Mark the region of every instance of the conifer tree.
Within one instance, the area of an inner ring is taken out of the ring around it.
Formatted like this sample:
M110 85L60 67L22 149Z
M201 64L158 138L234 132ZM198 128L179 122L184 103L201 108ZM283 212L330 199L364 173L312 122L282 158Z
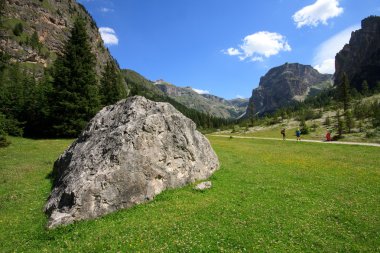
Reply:
M122 76L116 65L113 61L109 61L106 66L100 83L100 93L103 107L104 106L112 104L127 96L126 89Z
M341 117L340 110L338 110L336 115L337 121L337 125L338 137L341 138L343 134L344 122L343 122Z
M71 36L66 44L63 56L58 58L54 64L53 73L52 93L50 95L52 134L56 136L69 137L77 136L83 129L88 121L93 117L100 107L100 100L99 96L95 68L95 56L92 54L88 36L86 32L85 21L79 17L75 22L71 32Z
M369 93L369 88L368 83L365 79L362 83L361 88L362 89L361 92L364 96L367 96Z
M355 122L353 118L353 116L351 110L348 110L346 113L345 117L346 125L349 133L351 133L351 131L355 126Z
M350 101L351 100L350 91L350 84L346 73L343 73L340 84L339 85L339 97L343 105L344 112L346 112L348 110Z

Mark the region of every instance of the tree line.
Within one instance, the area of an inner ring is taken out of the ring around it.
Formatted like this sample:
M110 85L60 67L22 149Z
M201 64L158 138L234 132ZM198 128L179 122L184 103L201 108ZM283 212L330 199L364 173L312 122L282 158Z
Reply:
M12 63L9 56L4 51L0 52L0 138L6 144L4 135L8 134L19 136L24 135L28 137L75 137L81 132L87 123L101 107L114 103L127 96L127 90L120 71L115 60L110 60L105 67L101 78L98 78L95 69L95 57L91 50L88 36L86 32L86 22L81 18L77 18L71 30L71 35L64 48L63 55L57 58L52 67L46 69L42 78L38 78L29 72L19 63Z

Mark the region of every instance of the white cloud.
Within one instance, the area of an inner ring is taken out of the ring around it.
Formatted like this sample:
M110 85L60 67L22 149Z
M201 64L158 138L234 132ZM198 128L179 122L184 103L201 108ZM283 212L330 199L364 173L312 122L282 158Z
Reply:
M240 95L236 95L236 98L241 99L245 99L245 97Z
M207 90L204 90L192 88L192 90L199 94L209 94L211 93Z
M114 10L115 9L105 8L107 7L103 7L99 9L101 10L100 11L104 13L113 12Z
M319 71L318 72L326 74L333 74L335 71L335 60L334 58L330 58L330 59L323 60L321 63L314 66L315 69Z
M241 55L242 54L238 49L232 48L228 48L227 50L223 50L223 53L231 56Z
M331 18L339 16L343 13L343 8L339 6L339 0L317 0L314 4L306 6L300 10L295 13L292 17L294 21L297 25L297 28L301 28L303 26L317 26L321 23L327 25L327 20Z
M313 60L314 66L319 72L333 74L335 71L335 56L344 46L344 45L348 43L350 39L352 31L359 29L361 25L356 25L349 27L330 38L321 44L317 49Z
M283 35L266 31L262 31L246 36L243 40L243 44L238 46L241 49L232 48L226 49L225 53L232 56L238 56L241 61L248 59L253 62L258 61L263 61L264 57L268 58L271 56L276 55L281 51L291 51L291 48Z
M115 32L114 29L107 27L101 27L100 26L99 31L103 40L106 45L118 45L118 37L117 37Z

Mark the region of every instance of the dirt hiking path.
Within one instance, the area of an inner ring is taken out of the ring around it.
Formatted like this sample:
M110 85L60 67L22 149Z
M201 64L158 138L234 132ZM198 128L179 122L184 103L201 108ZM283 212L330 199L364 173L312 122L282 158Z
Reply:
M380 147L380 144L374 143L368 143L352 142L332 141L326 142L328 141L311 140L303 139L299 142L310 142L314 143L333 144L353 145L367 146ZM230 137L234 138L249 139L254 139L271 140L284 141L280 138L276 138L260 137L237 136L231 135L217 135L211 134L208 136L221 137L230 138ZM286 139L286 141L290 141L297 142L297 140L295 139Z

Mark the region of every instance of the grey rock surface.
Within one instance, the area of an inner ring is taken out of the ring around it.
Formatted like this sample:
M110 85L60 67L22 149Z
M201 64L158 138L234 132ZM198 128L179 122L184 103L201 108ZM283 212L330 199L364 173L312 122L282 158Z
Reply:
M55 162L53 172L55 176L54 187L45 207L45 212L49 215L48 227L50 228L63 224L68 224L78 220L95 218L120 209L125 208L148 201L167 188L176 188L195 181L208 178L219 166L219 161L209 142L201 133L196 130L196 125L169 104L150 101L142 97L135 96L126 100L121 100L117 104L105 107L93 118L79 137Z
M194 187L195 190L199 190L202 191L208 189L210 189L212 186L212 182L210 181L204 181L206 182L202 182L198 184Z
M245 116L249 117L258 114L262 114L274 111L279 108L287 105L295 101L303 101L306 97L314 95L331 86L332 84L332 75L326 74L321 74L311 66L297 63L286 63L282 65L271 69L260 79L259 86L252 91L252 95L249 101Z
M340 85L344 72L346 74L351 85L353 87L360 91L362 90L362 84L365 79L368 82L369 88L375 88L380 82L380 16L371 16L361 21L361 29L358 30L351 33L351 37L349 43L345 45L341 51L336 54L335 61L335 85Z
M37 33L39 42L44 46L44 50L34 49L26 43L20 43L20 37L14 36L12 31L13 27L7 26L0 38L0 48L11 56L11 61L36 65L35 71L38 72L32 74L42 75L43 67L48 67L53 63L57 55L62 55L64 51L64 46L70 35L70 31L77 16L83 17L87 22L87 32L92 50L96 58L96 63L95 68L98 75L101 75L107 62L112 60L112 56L105 46L95 21L85 8L77 1L47 0L41 1L19 0L5 0L5 19L8 23L12 22L16 24L19 22L23 24L23 36L30 39L35 31Z

